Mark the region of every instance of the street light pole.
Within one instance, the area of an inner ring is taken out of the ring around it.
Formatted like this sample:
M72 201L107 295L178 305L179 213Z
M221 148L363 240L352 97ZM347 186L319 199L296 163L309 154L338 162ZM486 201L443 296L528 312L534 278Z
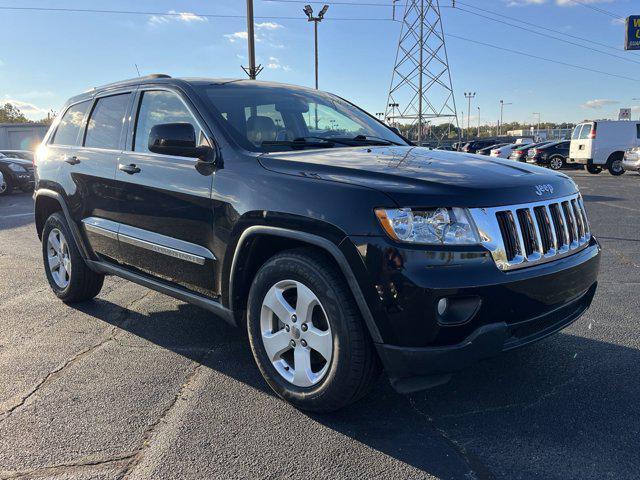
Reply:
M478 105L477 109L478 111L478 126L477 137L480 138L480 119L481 109Z
M306 5L303 10L307 17L309 22L314 22L314 28L315 50L315 88L319 89L318 72L318 31L318 23L322 21L329 7L328 5L324 5L320 11L317 17L313 15L313 10L310 5Z
M503 121L503 116L504 106L507 105L512 105L512 103L511 102L507 103L503 100L501 98L500 103L500 121L498 135L502 135Z
M541 113L539 112L533 112L533 116L537 116L537 125L536 127L538 136L540 136L540 129L541 117Z
M471 100L476 97L476 92L470 93L472 92L465 92L464 95L468 100L467 130L467 134L469 135L470 131L470 118L471 104Z

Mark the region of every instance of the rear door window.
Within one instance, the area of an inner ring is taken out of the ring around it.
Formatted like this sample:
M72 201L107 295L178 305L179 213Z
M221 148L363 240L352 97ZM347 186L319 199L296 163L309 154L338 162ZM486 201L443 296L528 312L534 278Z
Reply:
M87 111L92 101L90 100L71 106L65 113L59 123L51 143L57 145L74 146L78 144L79 135L82 128Z
M637 138L640 139L640 124L636 124L637 134Z
M85 146L88 147L108 149L119 149L121 144L120 142L130 97L131 93L126 93L99 98L97 101L89 119L85 140Z
M580 132L583 126L581 123L574 128L571 139L578 139L580 135Z
M588 139L592 129L592 124L584 124L580 132L579 139Z

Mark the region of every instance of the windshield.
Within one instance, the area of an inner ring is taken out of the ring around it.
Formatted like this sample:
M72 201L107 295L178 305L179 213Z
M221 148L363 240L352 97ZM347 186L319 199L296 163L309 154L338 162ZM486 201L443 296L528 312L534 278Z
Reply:
M224 84L196 86L201 96L209 104L228 134L245 149L260 152L284 151L305 148L329 148L337 146L387 145L408 145L405 141L388 128L356 107L337 97L329 94L296 87L284 86L249 85L245 83L228 83Z

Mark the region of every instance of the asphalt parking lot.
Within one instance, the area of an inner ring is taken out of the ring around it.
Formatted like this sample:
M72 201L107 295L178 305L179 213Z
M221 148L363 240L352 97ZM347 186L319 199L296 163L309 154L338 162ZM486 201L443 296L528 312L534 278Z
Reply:
M274 396L256 370L244 336L207 312L116 278L109 278L97 300L70 308L57 300L48 288L41 265L41 251L32 220L30 195L18 194L0 198L0 478L110 479L115 478L335 478L552 479L636 479L640 477L640 337L638 326L640 271L640 176L630 172L621 177L570 172L582 189L593 229L604 248L599 288L592 309L570 328L536 345L483 362L454 376L450 384L409 396L396 395L383 376L370 396L339 413L321 416L303 414Z

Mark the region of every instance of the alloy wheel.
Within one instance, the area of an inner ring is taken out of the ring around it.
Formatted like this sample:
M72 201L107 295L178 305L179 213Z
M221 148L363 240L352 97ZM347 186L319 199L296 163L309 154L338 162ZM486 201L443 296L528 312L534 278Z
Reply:
M620 159L616 159L618 160L614 160L611 164L611 168L613 172L618 173L622 172L623 170L622 160Z
M263 299L260 318L260 324L262 340L268 358L279 375L292 384L298 387L310 387L320 382L328 372L333 353L333 339L328 317L318 297L306 286L300 282L292 280L285 280L277 283L270 288Z
M561 158L555 157L556 158L552 158L550 162L550 168L554 170L559 170L562 168L563 162Z
M71 276L71 262L68 243L63 233L59 229L55 228L49 232L47 243L47 257L50 273L56 285L64 290L69 284Z

